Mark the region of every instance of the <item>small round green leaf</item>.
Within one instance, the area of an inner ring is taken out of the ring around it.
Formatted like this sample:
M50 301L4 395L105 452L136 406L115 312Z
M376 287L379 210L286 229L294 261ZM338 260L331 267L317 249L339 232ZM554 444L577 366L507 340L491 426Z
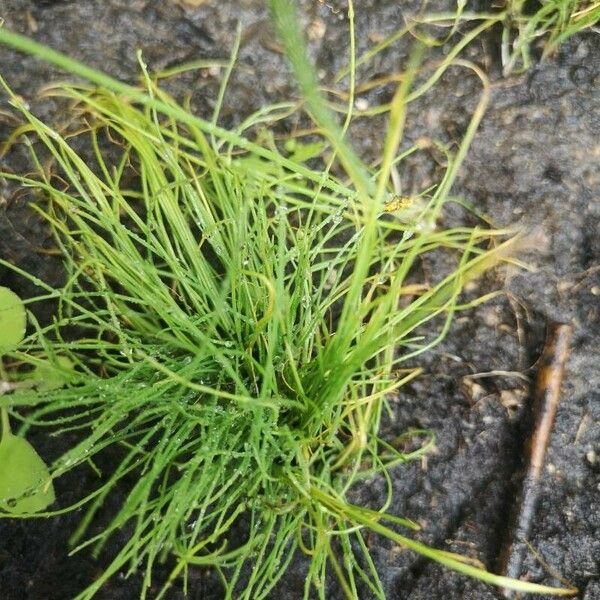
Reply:
M0 287L0 355L14 350L24 337L26 328L26 312L22 301L16 294L6 287Z
M34 513L43 510L54 502L55 496L53 485L47 466L29 442L24 438L5 433L0 443L0 510L14 514Z
M74 373L73 364L71 360L63 356L58 356L53 361L49 360L44 360L37 365L34 370L29 373L27 379L34 382L39 392L45 392L60 388L66 384L69 380L69 372Z

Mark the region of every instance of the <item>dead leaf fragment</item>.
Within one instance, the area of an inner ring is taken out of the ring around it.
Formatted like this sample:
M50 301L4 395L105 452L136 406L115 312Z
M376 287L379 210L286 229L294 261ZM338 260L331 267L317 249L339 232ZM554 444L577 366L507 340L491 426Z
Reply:
M500 393L500 399L501 403L508 411L512 412L518 410L523 406L523 402L525 398L526 394L523 390L517 389L510 390L502 390Z
M182 6L185 8L198 8L210 2L210 0L172 0L173 2Z
M475 404L485 397L487 393L486 389L481 385L477 383L467 376L462 378L462 390L465 397L468 402Z

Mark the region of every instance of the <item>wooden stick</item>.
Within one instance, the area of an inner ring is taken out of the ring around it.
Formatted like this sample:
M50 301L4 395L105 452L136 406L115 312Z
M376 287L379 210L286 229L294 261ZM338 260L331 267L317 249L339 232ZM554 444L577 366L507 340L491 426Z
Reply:
M545 346L541 357L538 371L532 408L533 428L531 435L525 446L525 455L527 459L527 465L518 496L515 503L509 530L509 537L500 558L500 569L507 577L520 578L528 538L535 513L539 490L539 483L543 470L545 457L560 399L560 390L569 351L569 345L572 333L572 326L567 324L553 323L549 327ZM505 598L513 598L514 591L504 589L503 594Z

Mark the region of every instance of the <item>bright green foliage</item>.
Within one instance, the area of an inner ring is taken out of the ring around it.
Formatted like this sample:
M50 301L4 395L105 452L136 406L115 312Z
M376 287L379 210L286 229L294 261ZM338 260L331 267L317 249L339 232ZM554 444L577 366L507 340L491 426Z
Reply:
M485 107L488 86L477 66L460 64L482 80L484 91L462 143L457 148L431 142L444 167L440 180L418 200L422 209L410 219L385 208L398 203L389 177L407 155L428 150L419 144L399 150L407 103L430 88L454 59L450 57L416 91L410 88L421 57L417 50L387 111L390 124L379 165L364 165L345 141L345 127L339 127L307 70L307 62L289 2L273 1L276 21L320 134L309 155L322 144L340 160L322 159L320 168L307 167L301 145L284 149L248 141L251 134L295 110L293 103L263 108L232 131L217 127L219 103L212 121L201 120L169 97L143 67L145 91L125 85L16 34L0 30L0 42L45 58L96 85L62 85L46 92L70 99L79 143L90 149L93 161L74 152L72 139L40 122L14 94L10 97L27 122L19 132L28 136L37 173L31 176L3 175L41 192L49 202L40 208L53 227L69 273L64 289L44 291L60 299L57 321L29 337L21 359L33 364L36 351L53 352L70 360L69 385L43 393L19 389L10 405L30 407L23 426L46 425L58 432L79 430L81 440L51 466L52 477L93 461L98 452L112 452L120 461L112 472L103 474L96 491L80 501L89 508L72 542L99 551L114 532L126 529L129 537L103 574L77 598L91 598L111 575L145 570L142 597L151 586L154 563L170 559L173 569L164 591L193 565L215 568L224 584L223 597L253 600L267 597L298 551L310 555L304 596L325 598L328 573L334 573L347 598L384 595L364 534L366 528L468 575L525 591L552 591L546 587L499 578L460 556L429 548L408 536L415 523L387 513L391 500L391 469L422 454L434 444L431 431L407 432L416 450L406 454L378 434L391 396L420 371L409 362L444 338L454 314L478 303L459 304L463 285L508 258L515 244L506 231L439 225L454 180ZM374 476L388 483L389 496L380 507L358 507L350 501L354 488ZM81 543L95 514L117 486L129 493L105 529ZM443 252L454 257L453 267L424 282L416 269L423 257ZM78 340L63 342L64 328L75 324L82 333ZM418 328L429 321L431 334Z
M23 304L19 297L9 289L5 287L0 287L0 356L15 349L23 338L25 333L26 323L26 312Z
M53 503L55 499L52 481L47 466L28 441L21 437L13 435L4 430L0 442L0 510L13 514L33 513L43 510Z
M8 414L6 408L0 407L1 430L0 445L0 510L15 514L33 513L44 509L54 502L54 492L51 478L47 467L31 445L24 438L16 436L11 433ZM26 326L26 312L23 302L15 293L4 287L0 287L0 360L5 353L14 351L24 338ZM10 386L10 382L1 381L0 383ZM0 374L5 373L0 363Z

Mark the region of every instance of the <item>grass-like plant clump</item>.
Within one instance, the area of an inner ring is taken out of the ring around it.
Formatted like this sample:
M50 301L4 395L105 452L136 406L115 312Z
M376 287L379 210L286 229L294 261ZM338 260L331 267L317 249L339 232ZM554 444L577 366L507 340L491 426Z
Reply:
M56 433L77 432L80 441L49 467L51 480L84 465L94 468L96 454L110 452L119 460L114 470L99 477L98 488L75 505L52 512L5 510L1 517L44 517L85 506L88 510L72 540L76 550L91 546L97 554L114 533L125 528L129 537L101 576L77 598L90 599L112 575L143 571L142 598L150 587L156 561L169 561L173 569L158 598L194 566L212 566L220 576L226 598L264 599L279 581L298 551L309 556L305 594L324 598L331 573L347 598L359 598L361 588L382 599L385 595L364 536L367 529L465 574L522 591L553 592L552 588L493 575L471 559L427 547L410 536L415 523L387 512L392 492L382 506L364 507L351 503L352 489L371 477L383 477L391 487L390 471L432 445L431 432L408 432L418 449L407 455L378 434L391 395L420 372L413 359L444 338L454 314L479 302L461 303L463 285L510 257L515 243L508 231L479 227L443 227L439 224L453 183L486 104L488 84L478 68L451 55L415 86L421 52L415 51L389 107L389 129L377 165L364 165L344 139L352 108L356 60L351 60L349 107L341 128L320 95L289 1L272 0L273 17L315 125L312 142L283 148L272 140L265 145L250 141L252 131L269 126L299 108L293 103L265 107L231 131L218 127L219 104L211 121L198 118L162 90L142 62L143 87L133 88L13 33L0 29L0 42L44 58L94 84L64 84L45 91L71 101L72 121L60 132L37 120L20 98L4 87L26 122L13 136L28 145L36 171L30 175L1 174L37 192L44 201L36 205L52 226L69 276L59 291L22 272L43 289L39 299L57 298L59 311L53 324L41 328L30 313L30 333L18 348L5 353L6 378L42 364L47 375L64 386L17 385L0 399L4 422L20 423L20 437L31 427L49 427ZM400 148L407 103L429 89L446 69L455 64L481 77L483 94L461 144L455 148L436 142ZM420 198L399 197L390 176L409 154L433 150L443 158L443 176ZM110 493L128 486L125 501L102 532L86 538L88 527ZM423 256L440 251L455 256L454 267L426 282L415 269ZM24 494L47 493L50 480ZM73 148L87 148L92 158L85 158ZM426 336L419 327L432 321Z
M539 2L531 2L527 0L508 0L506 9L502 41L502 58L504 73L508 74L516 70L526 70L532 63L532 48L540 40L543 54L548 55L567 39L575 34L597 25L600 21L600 2L596 0L543 0Z

